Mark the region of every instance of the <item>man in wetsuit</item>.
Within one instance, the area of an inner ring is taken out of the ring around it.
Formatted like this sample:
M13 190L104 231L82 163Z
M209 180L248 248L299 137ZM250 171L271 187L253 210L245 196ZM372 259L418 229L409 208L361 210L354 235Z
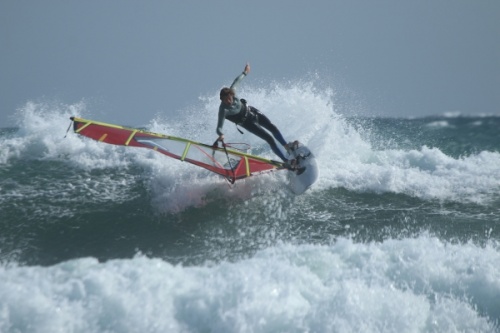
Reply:
M287 167L292 168L292 162L287 160L273 138L273 135L288 151L289 147L278 129L265 115L255 108L247 105L245 100L237 98L234 88L250 71L250 67L247 63L244 70L234 81L230 87L221 89L220 94L221 103L219 108L217 128L216 131L219 136L218 140L223 142L224 136L222 129L225 119L227 119L244 128L255 135L266 141L270 146L274 153L278 156L285 162ZM271 134L266 131L267 129Z

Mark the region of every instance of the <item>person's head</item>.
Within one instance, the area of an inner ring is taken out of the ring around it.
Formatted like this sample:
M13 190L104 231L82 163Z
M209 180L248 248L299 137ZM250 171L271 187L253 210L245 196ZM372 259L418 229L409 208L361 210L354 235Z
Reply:
M227 105L231 105L233 103L233 99L235 95L235 94L234 90L230 88L225 87L221 89L220 94L220 99L223 103Z

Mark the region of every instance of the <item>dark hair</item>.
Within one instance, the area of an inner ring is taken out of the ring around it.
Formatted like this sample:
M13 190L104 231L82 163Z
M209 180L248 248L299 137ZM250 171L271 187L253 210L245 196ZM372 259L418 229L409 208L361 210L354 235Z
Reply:
M235 95L235 94L234 90L230 88L225 87L221 89L220 94L220 98L221 100L225 98L226 96L230 95L234 97Z

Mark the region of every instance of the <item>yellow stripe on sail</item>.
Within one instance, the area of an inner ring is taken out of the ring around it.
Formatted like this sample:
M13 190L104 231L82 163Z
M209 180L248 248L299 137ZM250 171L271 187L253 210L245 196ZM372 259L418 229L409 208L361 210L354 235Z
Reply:
M139 130L134 130L131 134L126 142L125 141L125 146L128 146L130 142L135 135L138 131Z
M244 157L245 163L246 175L249 176L250 176L250 170L248 158L245 155Z
M183 161L184 161L186 156L187 156L188 151L191 145L191 143L189 142L187 142L186 146L180 160Z
M103 142L107 136L109 134L106 133L104 134L100 137L98 141L101 142Z
M80 128L74 132L78 133L80 132L87 127L93 123L90 121L88 122Z

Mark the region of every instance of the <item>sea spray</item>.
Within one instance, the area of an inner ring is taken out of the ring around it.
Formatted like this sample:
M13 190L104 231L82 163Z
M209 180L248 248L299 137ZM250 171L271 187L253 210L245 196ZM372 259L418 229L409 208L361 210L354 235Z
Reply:
M104 121L86 103L29 103L19 110L17 128L0 131L0 279L0 331L62 331L89 332L130 330L139 331L327 331L348 332L353 331L498 332L500 205L498 179L500 118L455 116L408 119L358 118L344 112L333 88L319 88L310 82L290 82L264 87L243 86L239 93L267 115L283 132L287 139L298 139L314 150L320 164L321 178L305 195L295 196L287 189L285 171L248 178L230 187L224 180L201 169L148 150L107 145L67 133L70 115ZM144 120L142 128L208 143L214 142L218 97L215 93L202 97L190 107ZM240 136L233 124L227 123L227 139L251 143L253 153L273 158L267 143L248 133ZM448 126L426 126L438 122L446 121Z
M449 332L460 331L493 332L500 317L500 276L496 264L500 259L497 243L491 243L482 249L473 245L455 245L430 237L423 236L413 239L388 241L381 243L357 244L348 239L341 239L329 246L301 245L281 245L257 252L254 257L234 263L224 262L214 265L192 267L174 266L164 261L140 256L127 260L116 260L100 263L90 258L73 260L49 267L30 267L0 266L0 276L3 282L0 288L0 328L4 331L29 330L35 332L58 331L91 332L130 330L154 332L213 331L252 331L269 332L302 330L347 332L368 331L400 332L404 331Z

